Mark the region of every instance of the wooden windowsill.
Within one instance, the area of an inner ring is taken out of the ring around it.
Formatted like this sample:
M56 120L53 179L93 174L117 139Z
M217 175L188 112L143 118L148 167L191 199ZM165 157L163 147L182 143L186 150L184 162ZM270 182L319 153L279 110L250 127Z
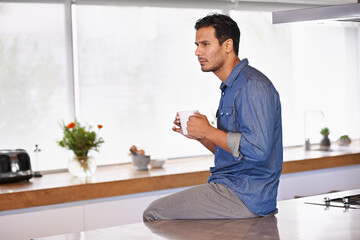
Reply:
M155 169L150 169L147 171L135 171L130 164L123 164L99 167L94 176L88 179L84 179L72 177L68 172L46 174L40 178L33 178L28 182L19 182L0 185L0 211L10 210L55 204L94 199L146 192L166 189L190 186L205 183L210 175L209 167L213 165L213 156L206 156L178 159L166 162L163 168ZM284 161L282 174L286 174L307 171L360 164L360 142L358 141L347 147L340 147L334 146L333 150L328 152L320 151L304 151L303 147L293 147L284 149Z

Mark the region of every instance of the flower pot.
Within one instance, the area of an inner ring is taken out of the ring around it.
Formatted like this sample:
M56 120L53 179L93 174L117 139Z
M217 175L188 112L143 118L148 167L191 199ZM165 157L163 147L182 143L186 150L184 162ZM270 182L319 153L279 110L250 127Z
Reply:
M148 170L148 165L150 162L150 156L148 155L132 155L132 161L134 169L139 171L144 170Z
M89 177L93 175L96 172L97 164L94 158L90 156L83 156L81 157L75 156L69 160L68 165L68 170L73 176L78 177Z
M340 138L337 140L337 144L340 146L347 146L351 144L351 139L349 138Z
M323 150L329 150L331 143L329 138L328 135L323 135L323 138L320 143L320 149Z

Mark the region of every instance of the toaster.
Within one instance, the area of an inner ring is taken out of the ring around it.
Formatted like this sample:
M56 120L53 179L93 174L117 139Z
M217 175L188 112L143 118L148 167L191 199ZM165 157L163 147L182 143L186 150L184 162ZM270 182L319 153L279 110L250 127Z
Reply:
M33 174L31 168L30 155L23 149L17 149L13 150L7 149L3 149L5 150L0 150L0 183L6 183L19 181L28 180L33 177Z

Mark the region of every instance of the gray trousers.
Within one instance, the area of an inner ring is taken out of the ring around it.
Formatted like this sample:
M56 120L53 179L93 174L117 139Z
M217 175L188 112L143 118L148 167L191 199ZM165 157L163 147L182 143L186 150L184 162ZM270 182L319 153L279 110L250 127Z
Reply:
M259 217L250 211L238 197L235 193L223 185L211 182L206 184L196 186L174 194L158 199L151 203L144 212L143 219L145 222L149 221L165 219L229 219L248 218Z

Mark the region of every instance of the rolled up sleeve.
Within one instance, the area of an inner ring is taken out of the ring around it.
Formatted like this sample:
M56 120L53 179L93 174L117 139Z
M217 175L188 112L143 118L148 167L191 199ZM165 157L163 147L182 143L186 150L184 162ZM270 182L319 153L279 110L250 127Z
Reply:
M240 142L242 135L241 133L228 132L227 137L227 141L230 152L234 157L238 157L240 156L239 145L240 147Z

